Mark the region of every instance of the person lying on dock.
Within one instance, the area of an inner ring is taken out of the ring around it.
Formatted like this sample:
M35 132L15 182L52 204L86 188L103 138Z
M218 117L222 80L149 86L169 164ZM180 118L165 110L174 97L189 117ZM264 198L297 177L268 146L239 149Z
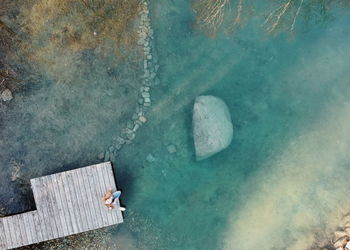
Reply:
M114 209L121 194L121 191L118 191L112 192L112 188L109 188L109 189L104 195L102 198L102 200L107 208L111 210L112 209ZM118 208L122 211L125 211L125 208L123 207Z

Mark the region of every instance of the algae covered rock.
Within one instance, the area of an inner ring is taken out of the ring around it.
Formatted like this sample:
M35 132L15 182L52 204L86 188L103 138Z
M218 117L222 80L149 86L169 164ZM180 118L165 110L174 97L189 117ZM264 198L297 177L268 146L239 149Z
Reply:
M225 149L231 143L233 134L233 127L228 107L221 99L213 96L198 96L195 100L193 111L193 117L192 121L194 142L196 155L196 160L203 160Z

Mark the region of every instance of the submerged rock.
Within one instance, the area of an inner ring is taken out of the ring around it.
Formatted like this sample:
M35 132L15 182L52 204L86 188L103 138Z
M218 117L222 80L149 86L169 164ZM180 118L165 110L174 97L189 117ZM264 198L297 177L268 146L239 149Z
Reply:
M110 160L110 153L111 152L107 151L106 150L104 158L104 162L106 162Z
M177 151L176 146L171 144L167 146L167 151L171 154L178 152Z
M195 101L193 111L193 121L192 119L194 141L196 156L196 160L203 160L225 149L231 142L233 134L233 127L230 114L227 105L219 98L212 96L198 96Z
M98 159L103 160L101 159L105 159L104 158L105 153L103 152L102 152L98 154Z
M151 163L156 161L156 159L152 154L148 154L146 158L147 161Z
M5 101L9 101L13 99L12 93L9 89L6 89L1 93L0 98L1 100Z

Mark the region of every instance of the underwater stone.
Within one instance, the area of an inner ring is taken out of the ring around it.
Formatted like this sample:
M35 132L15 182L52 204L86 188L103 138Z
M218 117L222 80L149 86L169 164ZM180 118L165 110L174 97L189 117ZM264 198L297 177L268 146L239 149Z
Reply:
M143 40L145 39L140 38L142 39L138 40L137 44L141 46L143 45L145 41Z
M135 132L139 129L140 125L137 123L135 123L133 129L134 133Z
M334 234L334 241L337 241L342 238L348 235L347 234L347 233L343 231L336 231Z
M146 52L150 52L151 48L150 50L150 47L145 47L144 50Z
M102 160L103 158L104 160L104 152L100 152L102 153L98 154L98 159Z
M127 127L128 129L132 129L133 127L133 121L129 120L127 122Z
M150 81L145 81L144 86L148 86L147 87L151 86L151 85Z
M116 144L115 146L116 150L119 150L122 146L122 144Z
M110 158L110 154L109 151L106 151L105 154L104 159L105 163L107 160L108 162Z
M115 156L114 152L110 152L109 160L111 161L115 161Z
M132 120L137 120L138 118L138 117L137 113L133 113L132 118Z
M143 98L149 98L150 97L150 93L148 92L142 92L142 94L141 94ZM145 102L146 102L146 101L145 100Z
M118 136L116 140L116 143L121 145L125 143L125 140L121 137Z
M148 154L146 158L147 161L151 163L155 161L156 161L156 159L152 154Z
M176 146L171 144L172 145L168 145L167 147L167 151L171 154L178 152L177 151Z
M149 76L149 71L147 70L145 70L144 74L144 78L148 78Z
M135 133L133 131L131 132L126 134L128 140L132 141L135 137Z
M157 76L154 80L154 84L157 85L161 84L160 83L160 81L158 77Z
M155 71L157 72L159 68L159 65L157 63L154 67Z
M0 97L3 101L9 101L13 99L12 93L9 89L5 89L1 94Z
M142 89L142 91L149 92L150 91L150 87L146 86L143 86Z
M213 96L198 96L195 101L193 111L193 121L192 119L194 141L196 156L196 160L203 160L225 149L231 143L233 134L233 127L228 107L221 99Z
M139 119L140 122L145 123L147 120L145 116L140 116Z
M136 115L140 112L140 106L138 105L136 105L135 111ZM141 97L141 99L142 99L142 98Z
M152 100L148 97L145 97L144 100L145 103L150 103L151 101Z

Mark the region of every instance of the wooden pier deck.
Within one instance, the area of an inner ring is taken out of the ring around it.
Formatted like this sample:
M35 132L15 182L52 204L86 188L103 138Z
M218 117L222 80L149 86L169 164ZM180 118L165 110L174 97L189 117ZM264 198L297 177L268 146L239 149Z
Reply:
M37 178L31 179L31 183L37 210L0 218L0 249L9 249L41 242L83 232L117 224L122 223L123 219L122 213L119 209L119 199L115 209L109 210L105 207L101 199L104 193L111 187L116 191L116 185L111 164L110 162L103 163L81 168Z

